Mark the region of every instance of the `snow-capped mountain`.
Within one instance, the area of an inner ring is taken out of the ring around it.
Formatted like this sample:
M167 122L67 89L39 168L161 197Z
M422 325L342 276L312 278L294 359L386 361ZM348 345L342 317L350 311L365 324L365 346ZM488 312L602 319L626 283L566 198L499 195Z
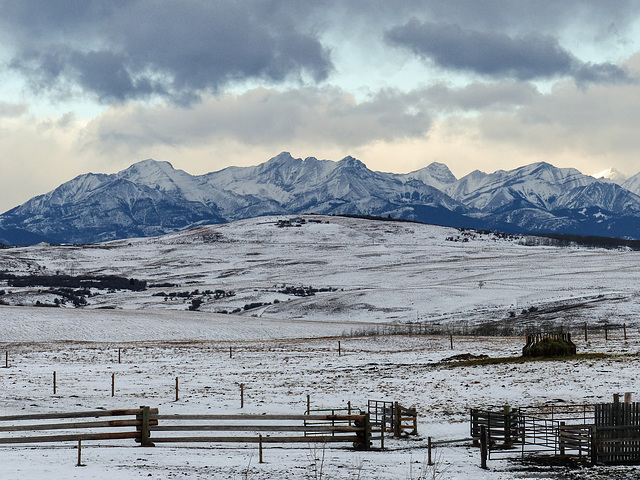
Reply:
M599 180L570 168L557 168L543 161L508 171L502 170L489 174L477 170L458 180L443 163L434 163L407 175L371 171L361 161L349 156L337 162L312 158L301 159L284 152L264 163L250 167L231 167L197 177L176 169L168 162L145 160L115 174L83 174L46 194L38 196L0 216L0 244L34 243L43 240L58 243L85 243L131 237L159 235L206 223L218 223L270 214L294 214L307 213L387 216L451 226L492 229L514 232L555 232L640 238L640 176L632 177L621 186L612 182Z
M629 176L619 171L614 168L610 168L603 171L593 174L592 176L597 179L604 181L615 183L622 185L625 181L629 179Z

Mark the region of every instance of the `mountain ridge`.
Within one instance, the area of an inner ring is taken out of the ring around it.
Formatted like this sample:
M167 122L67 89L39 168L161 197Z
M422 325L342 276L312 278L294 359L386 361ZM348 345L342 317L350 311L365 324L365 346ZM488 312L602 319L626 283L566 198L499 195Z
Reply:
M445 164L434 162L421 169L405 174L372 171L360 160L348 155L339 161L295 158L288 152L283 152L263 163L248 167L231 167L200 175L191 175L165 161L142 160L114 174L90 173L81 175L0 215L0 244L28 244L43 240L53 243L91 243L132 237L161 235L204 224L220 223L263 215L292 215L304 213L388 216L448 226L498 230L510 233L555 233L640 238L640 173L619 184L609 179L600 180L571 168L558 168L547 162L538 162L511 170L487 173L477 170L457 179Z

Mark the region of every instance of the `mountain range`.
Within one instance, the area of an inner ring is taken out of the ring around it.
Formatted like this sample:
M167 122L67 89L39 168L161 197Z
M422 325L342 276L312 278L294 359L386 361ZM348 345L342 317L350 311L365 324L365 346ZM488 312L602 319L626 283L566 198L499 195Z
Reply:
M433 163L408 175L371 171L361 161L349 156L337 162L312 158L301 159L284 152L259 165L250 167L229 167L219 171L195 176L173 168L171 163L147 159L115 174L85 174L0 215L0 244L23 245L46 241L52 243L90 243L126 238L160 235L203 224L219 223L271 214L293 215L304 213L387 216L441 225L503 231L509 233L556 233L640 239L640 174L627 178L614 171L604 171L598 179L571 168L558 168L543 161L508 171L501 170L488 174L477 170L457 180L445 164Z

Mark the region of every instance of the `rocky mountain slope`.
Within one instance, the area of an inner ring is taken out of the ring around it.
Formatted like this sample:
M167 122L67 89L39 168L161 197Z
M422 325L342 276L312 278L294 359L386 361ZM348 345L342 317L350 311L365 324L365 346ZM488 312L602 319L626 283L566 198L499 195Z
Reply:
M597 179L570 168L557 168L547 163L538 163L507 171L499 171L489 174L477 170L458 180L444 164L435 163L409 174L396 174L372 171L362 162L349 156L337 162L312 158L301 159L284 152L264 163L250 167L230 167L219 171L197 176L175 169L167 162L145 160L115 174L87 174L79 176L48 193L38 196L0 216L0 244L28 244L46 241L53 243L89 243L116 239L160 235L203 224L211 224L271 214L294 215L304 213L387 216L443 225L498 230L517 233L544 232L640 238L640 182L636 175L620 185L609 179Z

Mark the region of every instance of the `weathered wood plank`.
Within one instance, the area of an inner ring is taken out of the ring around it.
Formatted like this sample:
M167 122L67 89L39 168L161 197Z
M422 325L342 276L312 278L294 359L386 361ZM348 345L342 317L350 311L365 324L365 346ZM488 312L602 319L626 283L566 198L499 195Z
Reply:
M174 437L153 437L153 443L187 443L191 442L212 443L259 443L259 435L251 437L190 437L186 436ZM262 443L330 443L355 442L359 440L357 436L317 436L277 437L268 437L262 436Z
M0 426L0 432L21 431L50 430L65 430L89 428L120 427L137 427L141 425L141 421L133 419L135 420L117 420L90 422L79 422L75 423L71 422L51 424L37 424ZM157 420L154 420L155 424L157 425Z
M137 415L141 413L141 409L121 409L117 410L100 410L79 412L65 413L30 414L6 416L0 416L0 422L7 421L15 421L47 419L64 419L77 418L94 417L117 416ZM150 409L152 414L158 414L158 409L156 408Z
M259 420L263 421L278 420L306 420L317 421L321 420L326 421L360 421L364 419L366 415L280 415L276 414L272 415L248 414L222 415L198 415L176 414L174 415L155 415L152 417L161 420L218 420L222 421L227 420Z
M137 432L110 432L106 433L93 433L77 434L57 435L37 436L0 438L0 444L29 443L65 442L67 441L76 442L79 440L112 440L138 438L140 434Z
M259 425L254 425L162 425L150 427L150 431L263 431L286 432L325 432L346 433L359 432L365 429L358 427L323 425Z

